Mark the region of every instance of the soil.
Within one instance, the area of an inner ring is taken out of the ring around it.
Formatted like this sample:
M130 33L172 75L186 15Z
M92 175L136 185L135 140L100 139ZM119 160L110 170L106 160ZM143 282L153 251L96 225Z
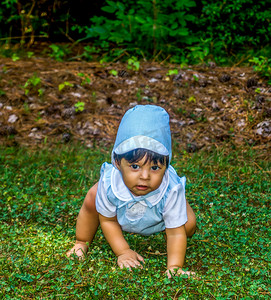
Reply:
M271 87L249 67L219 67L212 63L182 68L178 65L162 64L154 62L141 62L139 71L128 69L127 64L118 62L102 65L97 62L74 61L70 62L58 62L50 58L42 57L14 61L9 58L0 58L0 146L18 146L37 147L45 145L64 144L78 141L87 147L104 146L112 146L120 120L125 111L137 104L153 104L163 106L170 113L173 141L180 151L194 152L205 149L222 146L229 151L249 144L266 155L270 150L271 128Z

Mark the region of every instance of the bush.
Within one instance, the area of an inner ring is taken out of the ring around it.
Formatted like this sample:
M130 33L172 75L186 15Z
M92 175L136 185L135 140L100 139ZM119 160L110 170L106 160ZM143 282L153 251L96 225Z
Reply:
M142 55L154 56L162 52L169 53L176 51L180 53L182 47L193 44L199 40L196 36L192 34L189 28L189 24L195 22L195 16L191 13L191 9L196 6L196 2L191 0L183 1L172 0L162 1L163 0L149 1L140 0L132 1L118 1L118 2L107 0L107 5L101 8L107 14L104 16L96 16L91 19L93 26L85 28L86 37L92 39L97 42L102 41L113 43L118 46Z
M30 46L37 40L45 39L51 42L86 42L90 43L84 47L85 51L80 57L90 60L98 54L109 53L111 60L125 55L163 60L170 58L171 62L182 62L196 63L208 60L216 60L221 63L229 58L237 55L251 49L255 52L266 46L270 48L271 12L269 8L269 1L233 0L224 1L164 0L122 0L116 1L104 0L97 2L82 0L78 3L71 1L60 1L54 0L32 1L2 0L0 10L0 40L16 41L20 39L20 44ZM260 54L253 53L252 57Z
M183 62L186 57L191 61L196 62L203 61L208 57L212 58L233 55L253 47L259 48L270 43L270 21L271 13L268 9L268 1L261 1L254 5L253 0L223 1L200 1L196 2L192 0L181 1L175 0L160 0L146 1L142 0L116 1L105 0L107 5L102 7L103 14L91 18L91 26L85 26L84 30L87 38L97 44L101 43L105 51L110 47L117 47L129 52L134 55L140 55L147 58L159 56L165 59L169 54L174 62ZM115 55L121 55L117 51Z
M202 8L200 16L197 19L198 30L200 30L203 41L208 41L212 52L216 54L221 53L221 51L230 55L248 47L260 47L270 44L270 34L271 26L270 22L271 18L271 12L269 8L269 1L238 0L220 1L209 1L201 0Z
M104 0L99 1L99 3L85 0L80 0L80 3L73 1L67 1L47 0L37 1L15 0L0 0L0 41L18 41L22 44L28 43L28 46L33 44L37 40L45 39L51 42L57 41L59 42L66 41L70 41L74 42L77 39L82 37L78 32L72 36L71 26L82 26L89 23L89 18L98 12L101 5L104 5Z

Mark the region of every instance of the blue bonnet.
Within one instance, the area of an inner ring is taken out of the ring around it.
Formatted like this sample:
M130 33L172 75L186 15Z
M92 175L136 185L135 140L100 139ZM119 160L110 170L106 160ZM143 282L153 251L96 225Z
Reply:
M119 154L123 154L135 149L140 148L146 149L162 155L169 156L169 162L172 156L171 143L171 136L168 113L161 107L154 105L138 105L126 111L120 123L112 153L112 162L114 165L113 153Z

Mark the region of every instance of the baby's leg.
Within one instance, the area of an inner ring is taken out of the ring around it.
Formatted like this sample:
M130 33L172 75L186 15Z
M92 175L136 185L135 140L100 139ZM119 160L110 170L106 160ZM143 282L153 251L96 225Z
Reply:
M98 186L97 182L88 192L85 198L77 219L76 230L76 242L73 248L67 252L68 258L74 252L79 258L83 258L85 253L86 253L88 248L87 241L90 245L95 235L99 225L99 219L98 214L96 210L95 201Z
M187 236L190 237L195 233L196 227L196 218L195 214L193 210L187 201L186 200L187 208L187 214L188 220L185 225L185 228Z

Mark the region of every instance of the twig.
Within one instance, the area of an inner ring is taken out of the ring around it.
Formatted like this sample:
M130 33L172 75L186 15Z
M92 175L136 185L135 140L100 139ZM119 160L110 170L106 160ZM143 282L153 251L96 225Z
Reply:
M60 32L67 37L67 39L71 41L73 43L75 43L75 40L70 37L67 32L63 32L65 31L61 28L59 28Z
M17 39L21 39L24 37L22 36L15 36L17 37L12 37L0 38L0 40L10 40ZM35 35L32 37L37 38L48 38L48 36L46 35Z
M166 61L172 56L170 55L169 55L159 64L162 64Z
M233 69L239 65L243 62L245 61L250 57L252 56L250 55L246 56L248 57L243 57L240 61L233 65L232 68Z

